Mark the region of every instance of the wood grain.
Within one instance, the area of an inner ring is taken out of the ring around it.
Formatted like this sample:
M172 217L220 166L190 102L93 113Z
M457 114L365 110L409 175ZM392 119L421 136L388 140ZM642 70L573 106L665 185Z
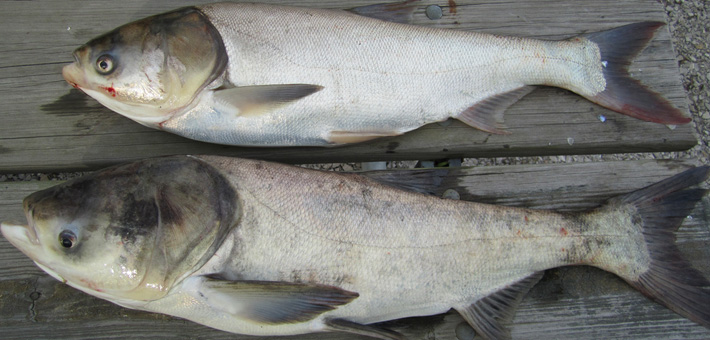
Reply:
M180 319L125 309L75 290L49 277L4 239L0 239L0 331L4 339L35 339L60 337L68 339L115 339L128 337L138 339L257 339L247 336L224 333ZM710 331L647 299L612 274L590 267L568 267L549 270L523 301L512 326L514 339L556 338L597 339L646 339L650 338L705 339L710 337ZM499 204L563 210L575 210L591 208L611 197L641 188L689 168L691 164L686 161L647 161L544 165L500 166L477 168L382 171L369 176L392 182L407 183L432 183L426 188L437 195L453 188L466 199ZM710 276L710 231L708 227L710 200L707 196L677 232L677 242L687 259L706 276ZM414 339L455 339L454 331L463 320L454 311L444 315L398 320L384 324ZM20 201L28 194L48 186L52 182L16 182L1 184L0 215L5 220L24 220ZM323 339L322 333L276 339ZM344 334L326 334L328 339L365 339ZM423 180L433 176L437 181Z
M205 144L144 127L110 111L79 91L71 88L60 76L62 66L72 61L71 52L89 39L130 21L178 7L205 1L127 0L118 5L112 1L0 1L0 31L4 32L0 45L0 121L0 172L58 171L95 169L120 162L169 154L215 154L265 159L296 163L514 156L578 154L682 150L697 144L688 124L672 130L662 125L644 122L608 111L564 90L541 87L507 110L506 120L512 135L490 135L456 122L449 125L432 124L400 137L382 139L362 144L335 148L242 148ZM634 22L650 20L665 21L660 3L646 0L569 0L479 1L468 0L448 1L418 1L414 24L446 28L481 31L498 34L559 39L582 33L603 30ZM667 27L662 28L650 45L636 60L631 67L632 74L687 112L687 105ZM348 8L382 1L273 1L264 2L335 8ZM439 20L429 20L424 13L426 5L439 4L445 15Z

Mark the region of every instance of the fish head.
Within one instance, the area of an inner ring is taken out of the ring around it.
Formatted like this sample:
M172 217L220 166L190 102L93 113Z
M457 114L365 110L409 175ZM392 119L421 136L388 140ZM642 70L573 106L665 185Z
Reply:
M206 263L214 254L236 223L238 212L234 190L219 172L204 162L186 156L148 160L106 169L32 194L24 199L24 209L28 225L3 223L1 229L4 237L53 277L87 293L125 305L130 301L138 302L156 300L166 295L173 286Z
M199 94L207 87L220 85L227 66L227 55L220 35L204 14L195 8L189 7L135 21L117 28L88 42L74 51L75 61L63 68L63 78L73 86L83 91L110 109L144 125L153 127L194 105Z

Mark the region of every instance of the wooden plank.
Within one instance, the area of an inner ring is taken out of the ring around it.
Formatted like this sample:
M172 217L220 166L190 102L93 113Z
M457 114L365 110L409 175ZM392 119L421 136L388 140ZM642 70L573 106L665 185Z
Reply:
M130 337L137 339L187 339L199 338L222 339L253 339L246 336L224 333L176 318L125 309L75 290L49 277L5 240L0 238L0 331L5 339L29 339L62 337L68 339L101 339ZM525 297L512 326L513 337L517 339L553 338L600 339L646 339L650 338L705 339L710 337L710 331L647 299L612 274L591 267L569 267L549 270L541 282ZM441 181L428 189L438 194L447 189L457 190L463 198L509 205L570 210L590 208L613 196L641 188L690 167L687 161L646 161L636 161L551 165L502 166L456 169L445 172L437 170L384 171L375 176L398 182L428 182L420 180L433 172ZM679 247L692 264L706 276L710 276L710 231L707 226L710 213L710 200L707 196L677 232ZM451 312L445 315L397 320L385 325L404 333L412 339L454 339L454 329L463 322L458 314ZM0 184L0 216L7 220L24 220L20 202L27 194L48 186L51 182L16 182ZM328 334L329 339L365 339L349 335ZM322 339L322 333L291 337L295 339Z
M297 163L451 158L460 157L520 156L682 150L697 143L688 124L672 130L661 125L639 121L601 108L567 91L541 87L509 109L506 114L511 136L490 135L455 122L449 125L432 124L400 137L383 139L359 145L334 148L244 148L209 145L143 127L110 111L64 82L60 75L61 67L72 61L71 50L94 37L126 22L182 6L206 1L126 0L119 7L112 1L0 1L0 31L4 32L0 45L0 127L0 172L58 171L94 169L119 162L168 154L216 154L267 159ZM422 0L415 14L415 24L502 34L557 39L645 20L665 21L661 3L645 0L545 0L506 1L496 0L482 2L470 0L446 1ZM649 46L636 60L630 69L636 77L671 100L675 105L687 112L686 95L681 85L675 57L667 28L663 28ZM355 1L271 0L266 2L319 7L342 8L375 3L382 0ZM445 14L440 20L429 20L423 12L428 4L440 4ZM599 116L607 117L602 124Z

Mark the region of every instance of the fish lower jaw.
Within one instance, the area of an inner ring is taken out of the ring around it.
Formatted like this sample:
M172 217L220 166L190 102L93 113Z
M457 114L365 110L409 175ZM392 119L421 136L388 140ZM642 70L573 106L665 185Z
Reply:
M71 86L75 88L80 89L79 83L80 83L79 79L83 79L82 73L76 63L72 63L63 67L62 72L63 77Z
M24 252L27 245L28 246L38 246L40 243L35 230L32 226L18 223L8 222L2 222L0 225L0 230L4 237L16 247Z
M37 266L55 279L61 282L66 284L67 280L65 279L60 275L56 272L50 268L36 261L34 261Z
M124 103L114 98L109 98L101 92L85 88L80 89L103 105L115 112L120 114L142 125L153 128L158 128L159 124L171 118L175 114L172 112L163 112L158 108L148 105L137 105Z
M48 266L44 265L40 262L34 261L37 266L53 278L73 288L88 294L111 302L127 308L137 309L141 309L147 302L120 298L115 296L108 292L103 292L92 289L72 281L66 279Z

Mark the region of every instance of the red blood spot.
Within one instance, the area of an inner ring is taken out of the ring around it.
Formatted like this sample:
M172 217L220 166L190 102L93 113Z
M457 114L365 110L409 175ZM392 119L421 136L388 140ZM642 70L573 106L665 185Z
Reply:
M565 228L561 228L560 230L560 234L564 236L567 236L568 234L567 230Z
M75 88L80 89L79 85L75 83L71 82L69 82L70 85Z
M526 223L529 222L528 217L526 214L524 217L524 220Z
M113 97L116 97L117 92L116 91L112 86L108 87L106 87L100 86L98 87L104 90L108 93Z

